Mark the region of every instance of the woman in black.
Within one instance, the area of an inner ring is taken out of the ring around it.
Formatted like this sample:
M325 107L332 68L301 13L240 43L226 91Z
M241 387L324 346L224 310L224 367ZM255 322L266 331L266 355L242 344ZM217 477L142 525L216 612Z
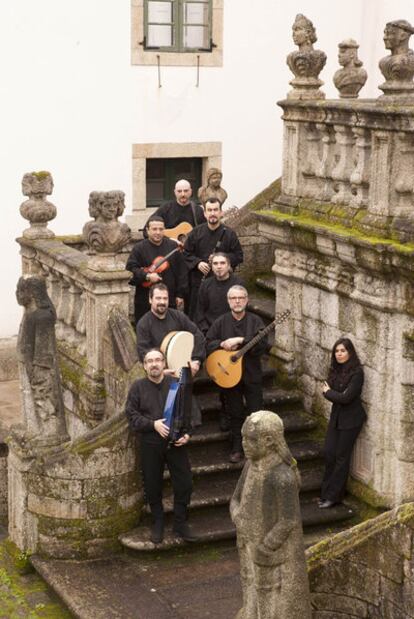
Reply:
M325 398L332 402L332 410L328 426L324 449L325 457L325 471L322 483L321 495L319 503L319 508L329 508L342 501L345 491L352 453L354 444L366 418L366 414L361 401L361 393L364 380L363 369L352 342L347 338L341 338L333 345L328 381L324 383L322 391Z

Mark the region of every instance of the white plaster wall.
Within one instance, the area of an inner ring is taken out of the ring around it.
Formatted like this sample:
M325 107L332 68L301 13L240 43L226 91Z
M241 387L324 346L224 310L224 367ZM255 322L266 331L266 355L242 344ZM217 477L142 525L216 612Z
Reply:
M281 174L281 112L275 102L285 96L291 76L285 62L286 55L294 49L290 32L296 13L301 12L312 18L318 33L318 47L328 53L328 63L322 74L327 96L336 96L331 81L336 67L337 42L351 36L362 42L360 53L369 73L369 81L363 92L364 96L378 96L377 86L382 80L375 66L383 54L382 33L385 22L391 19L405 18L414 21L413 0L349 0L345 4L326 0L258 0L224 0L224 64L222 68L201 68L200 85L197 89L195 67L162 67L162 88L158 88L157 67L139 67L130 65L130 0L7 0L0 4L1 111L0 122L0 162L3 203L0 248L1 273L0 278L0 338L16 333L21 312L14 301L14 288L21 269L14 239L26 227L17 210L21 200L20 181L24 172L43 169L51 170L55 181L55 191L51 199L58 208L58 216L50 227L57 233L78 233L87 218L87 198L90 191L97 189L123 189L127 195L127 212L131 211L131 144L143 142L169 142L222 141L224 184L229 194L229 204L241 205Z

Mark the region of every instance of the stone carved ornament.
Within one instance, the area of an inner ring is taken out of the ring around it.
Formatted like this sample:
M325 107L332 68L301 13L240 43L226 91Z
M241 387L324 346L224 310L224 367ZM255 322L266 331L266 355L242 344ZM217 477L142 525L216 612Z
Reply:
M36 275L28 275L20 278L17 285L16 296L18 303L24 307L24 314L20 325L17 348L22 396L25 438L37 445L55 445L69 440L66 430L59 369L57 356L55 332L56 314L55 309L47 293L45 279Z
M223 177L221 170L217 168L210 168L207 172L207 184L202 186L198 190L198 197L201 203L204 205L208 198L217 198L221 203L223 205L228 195L226 191L221 187L222 175Z
M343 68L335 72L333 80L335 87L338 89L340 98L357 98L359 92L367 80L367 72L362 67L362 62L358 57L358 52L359 44L353 39L347 39L338 44L338 62Z
M118 222L118 217L123 214L125 207L124 199L126 195L121 191L108 191L104 192L92 191L89 196L89 215L95 219L86 223L83 228L83 237L89 248L89 253L103 253L114 254L120 251L129 241L131 237L131 231L128 225L124 223Z
M28 196L28 200L22 203L20 207L20 212L23 218L27 219L30 223L30 227L23 232L24 237L33 239L48 238L54 237L54 233L47 228L47 222L55 218L57 212L55 206L46 200L46 195L52 194L53 188L53 180L51 174L45 171L33 172L24 174L22 181L22 191L23 195Z
M381 59L379 63L379 67L386 81L378 87L385 93L382 97L389 96L414 95L414 85L413 81L414 73L414 52L409 47L409 40L414 31L413 27L407 20L396 20L386 24L384 32L384 40L385 48L390 50L391 54Z
M294 43L298 46L299 50L290 53L287 58L287 64L295 77L290 83L293 87L286 97L294 99L322 99L326 96L319 88L323 83L318 77L325 64L327 59L326 55L323 51L314 49L313 45L317 40L316 31L311 21L302 14L298 14L292 28L292 34Z
M282 420L272 411L258 411L247 417L242 429L243 446L247 460L230 504L231 517L236 527L243 594L243 606L237 615L237 619L311 618L309 586L307 578L299 500L299 475L296 463L291 455L284 438Z

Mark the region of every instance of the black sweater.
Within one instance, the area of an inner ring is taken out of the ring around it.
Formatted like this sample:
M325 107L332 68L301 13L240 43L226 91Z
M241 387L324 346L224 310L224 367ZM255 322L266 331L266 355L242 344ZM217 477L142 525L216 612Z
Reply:
M217 319L209 329L206 336L207 355L220 348L220 342L232 337L244 337L244 343L238 348L241 348L251 340L264 326L263 322L257 315L247 312L242 320L239 321L234 318L230 311ZM261 356L270 348L266 336L247 353L243 356L243 373L242 380L247 383L261 383L262 379Z
M242 282L238 276L231 274L226 280L219 280L214 276L204 279L200 286L198 294L198 300L195 321L201 331L205 334L216 319L229 311L229 306L227 298L227 291L234 285L242 285Z
M150 310L138 321L136 329L137 337L137 347L139 359L142 362L146 352L152 348L160 346L165 336L172 331L187 331L193 333L195 339L192 357L192 360L204 361L205 355L205 343L204 336L198 328L183 312L172 309L168 309L164 318L160 319Z
M156 216L162 218L167 229L174 228L181 223L186 222L190 224L194 227L206 222L203 209L200 205L193 205L197 221L194 221L193 209L190 202L185 207L173 200L164 203L151 215L149 219ZM144 230L144 236L147 237L146 228L148 222L147 220Z
M330 389L324 393L324 397L332 403L332 411L329 423L341 430L350 429L355 428L363 424L366 419L366 414L361 401L361 395L364 379L364 375L362 367L360 365L350 377L349 383L345 386L343 391L338 391Z

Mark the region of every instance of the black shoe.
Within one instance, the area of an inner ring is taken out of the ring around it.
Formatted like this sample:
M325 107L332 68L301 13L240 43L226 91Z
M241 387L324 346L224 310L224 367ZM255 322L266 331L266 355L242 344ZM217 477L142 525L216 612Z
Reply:
M199 538L191 529L187 522L177 523L173 525L173 533L182 539L187 542L197 542Z
M155 544L161 544L164 538L164 524L163 520L156 520L152 526L151 529L150 540Z
M319 502L319 508L324 509L333 507L335 504L335 502L330 500L326 500Z

